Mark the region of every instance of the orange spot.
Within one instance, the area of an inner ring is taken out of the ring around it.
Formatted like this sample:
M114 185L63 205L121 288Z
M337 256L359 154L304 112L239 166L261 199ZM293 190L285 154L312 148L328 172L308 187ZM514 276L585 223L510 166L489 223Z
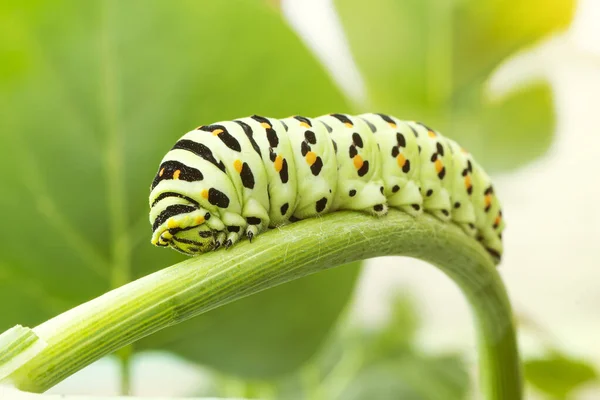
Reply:
M316 162L317 156L314 152L311 151L306 154L305 158L308 165L311 166Z
M178 180L181 172L180 170L176 170L173 174L173 178L174 180Z
M471 187L472 185L471 177L472 176L468 175L464 177L464 180L465 186L467 189Z
M444 168L442 161L441 161L438 157L435 162L435 168L438 173Z
M241 173L242 167L243 166L241 160L237 159L236 159L233 164L235 169L238 173Z
M495 220L495 222L494 220L495 225L499 225L501 221L501 217L498 215Z
M177 228L179 225L175 220L171 219L170 218L167 225L169 229Z
M388 123L390 127L395 128L393 129L397 128L397 124L393 122L390 122Z
M310 129L310 125L308 123L304 122L300 122L300 126L301 126L308 129L309 127Z
M401 169L405 164L406 162L406 158L401 154L400 154L396 157L398 165Z
M436 133L430 130L428 132L429 137L434 138L437 136Z
M265 122L261 122L261 126L265 129L271 129L271 125Z
M277 155L276 159L274 162L274 167L277 172L280 172L283 166L283 157L282 157L279 155Z
M159 173L159 177L162 177L164 173L165 168L162 168Z
M201 195L204 199L208 199L208 190L204 189L203 191L202 189Z
M489 194L487 195L486 195L484 199L485 203L486 208L487 207L491 205L492 200L492 196Z
M353 124L349 122L347 122L343 124L348 128L353 128Z
M355 167L357 170L361 168L363 166L364 162L361 156L359 155L357 155L353 157L353 163Z
M216 130L212 131L212 133L215 137L216 136L223 132L223 129L214 129Z
M461 151L465 154L469 154L469 153L466 149L461 147Z
M204 216L197 216L194 221L196 225L199 225L205 222L205 220Z

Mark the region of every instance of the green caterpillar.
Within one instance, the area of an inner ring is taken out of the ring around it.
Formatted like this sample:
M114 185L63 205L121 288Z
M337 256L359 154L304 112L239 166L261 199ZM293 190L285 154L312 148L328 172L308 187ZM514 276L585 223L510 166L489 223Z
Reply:
M164 157L151 187L150 200L150 220L153 232L152 243L158 246L169 246L185 254L194 255L224 246L229 247L245 236L250 240L267 228L340 210L357 210L384 217L389 207L400 209L416 217L425 210L443 221L455 221L468 235L476 237L498 261L502 253L502 231L504 227L501 208L488 176L469 154L457 144L421 123L402 121L384 114L365 114L357 116L331 114L315 118L296 116L280 120L255 116L200 127L184 135Z

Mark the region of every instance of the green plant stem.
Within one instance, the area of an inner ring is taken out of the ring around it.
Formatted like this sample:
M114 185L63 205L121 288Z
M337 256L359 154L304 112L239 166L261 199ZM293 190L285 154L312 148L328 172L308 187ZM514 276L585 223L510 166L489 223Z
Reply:
M478 242L468 237L455 225L440 222L427 214L416 219L393 209L385 218L377 218L357 212L335 212L324 217L305 220L266 232L249 244L246 240L230 249L208 253L164 269L121 287L54 318L33 329L36 334L48 344L44 350L10 376L10 382L23 391L42 392L99 358L154 332L225 304L260 291L322 270L354 261L389 255L411 256L428 262L438 267L457 283L471 304L478 329L482 389L488 400L518 400L522 398L521 373L510 306L504 287L491 259Z

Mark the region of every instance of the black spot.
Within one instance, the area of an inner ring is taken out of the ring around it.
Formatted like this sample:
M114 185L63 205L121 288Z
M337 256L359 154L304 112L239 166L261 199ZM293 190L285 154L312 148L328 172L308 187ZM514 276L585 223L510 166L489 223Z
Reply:
M473 190L473 186L469 186L467 189L467 193L470 195L472 194Z
M368 119L362 118L361 118L368 126L372 133L375 133L377 130L376 126L369 121Z
M499 223L496 223L496 222L492 225L493 229L497 229L499 225Z
M444 167L443 166L441 170L438 174L438 176L440 180L443 179L446 173L446 168Z
M199 237L206 238L212 237L213 235L212 231L199 231L198 233Z
M285 215L289 208L289 203L286 202L286 203L281 206L280 209L281 215Z
M244 187L251 189L253 189L255 185L255 180L252 172L249 166L246 162L244 162L240 173L240 176Z
M443 215L448 216L450 215L448 214L450 214L448 210L444 209L443 209L441 210L440 210Z
M290 222L295 222L300 221L300 219L294 216L291 216L289 219Z
M335 153L337 154L338 149L337 144L333 139L332 142L334 149Z
M406 160L404 166L403 164L402 170L404 173L408 173L410 170L410 165L411 167L410 160Z
M307 142L305 141L304 140L301 144L301 152L302 156L306 156L306 155L311 149Z
M413 204L411 205L414 210L419 211L420 209L420 205L418 204Z
M382 204L378 204L373 207L373 209L374 211L379 212L383 211L384 207Z
M356 195L357 191L355 189L351 189L349 192L349 196L352 197L354 197Z
M236 123L241 126L244 132L248 138L251 143L251 144L254 149L259 155L259 156L263 156L261 154L260 148L256 142L253 137L253 131L251 127L247 124L244 122L239 120L235 120Z
M284 159L282 164L282 168L279 173L280 175L281 180L284 184L288 182L289 178L288 168L288 164L286 159Z
M324 197L322 198L316 202L316 208L315 208L317 212L322 212L325 208L328 200L326 200L328 199Z
M435 131L428 126L421 122L417 122L417 124L418 124L427 129L427 130L435 133Z
M363 148L363 142L361 136L357 133L356 132L352 134L352 139L354 144L360 148Z
M430 188L428 191L427 189L426 196L428 197L432 196L433 192L432 188L431 190Z
M437 142L436 144L437 152L442 156L444 156L444 148L440 142Z
M199 181L203 181L203 174L197 169L188 166L182 163L177 161L171 160L172 161L167 161L161 164L159 168L159 171L155 177L151 186L151 189L153 189L157 186L160 181L164 180L173 179L173 174L178 170L180 171L178 179L190 182ZM160 171L164 171L163 172L161 177Z
M225 172L225 166L222 161L217 161L212 152L208 147L201 143L185 139L181 139L173 146L172 150L179 149L185 150L191 152L196 155L218 167L221 171Z
M469 172L468 168L465 168L462 172L462 176L465 177L467 176Z
M161 225L170 218L177 215L182 214L189 213L198 209L193 206L186 205L180 204L174 204L176 205L171 205L165 208L157 217L154 222L152 228L154 232L160 225Z
M238 226L228 226L227 229L228 232L232 232L237 233L240 231L240 227Z
M378 113L377 115L379 115L385 122L390 123L395 123L391 117L387 115Z
M357 155L358 153L355 146L354 145L350 145L349 148L349 156L351 159Z
M218 207L222 208L226 208L229 206L230 200L224 193L214 188L210 188L208 192L208 199L209 203Z
M274 129L270 128L268 129L266 129L266 133L269 144L271 148L277 147L279 143L279 140L277 135Z
M413 133L416 138L420 137L419 136L418 132L414 128L413 126L409 124L409 126Z
M400 189L401 188L397 185L394 185L392 189L392 192L395 193L399 191Z
M300 116L294 116L293 118L301 122L307 123L309 127L312 127L312 122L308 118Z
M360 169L357 170L358 176L362 177L363 176L368 173L369 167L369 161L364 161L363 164Z
M436 161L438 157L438 153L433 153L430 159L431 162L435 162Z
M402 133L398 133L396 134L397 140L398 145L402 147L406 147L406 141L404 136Z
M455 201L454 208L460 208L461 205L460 202L456 202Z
M151 207L152 207L160 201L164 199L165 198L172 197L176 197L184 199L189 202L199 207L199 203L195 200L187 196L180 193L174 192L164 192L157 196L152 203Z
M491 204L487 206L486 205L485 209L484 209L486 213L490 211L491 207Z
M224 126L220 125L210 125L208 126L203 126L197 129L213 133L216 130L222 130L222 132L217 135L222 142L229 148L237 152L241 152L241 147L239 143L227 130Z
M286 132L288 131L288 127L283 120L280 120L280 121L284 128Z
M337 119L341 122L346 124L347 123L353 125L352 121L348 118L348 116L341 114L329 114L333 117Z
M468 169L471 173L473 171L473 167L471 161L469 160L467 160Z
M310 168L312 173L314 176L318 176L322 169L323 165L323 163L321 157L318 156L313 164Z
M330 133L334 130L329 126L329 125L322 121L320 121L325 127L329 134Z
M422 149L420 145L418 145L418 149L419 153L421 153Z
M489 195L494 193L493 188L494 187L490 186L485 190L484 195Z
M317 142L317 140L314 132L310 130L306 130L304 135L307 142L311 144L316 144Z
M211 218L211 214L207 212L204 216L205 220L207 221Z
M472 223L468 223L469 228L474 229L475 229L475 225Z
M382 185L380 188L380 193L383 194L384 192L384 188Z
M398 146L394 146L393 148L392 146L391 155L394 159L395 158L399 155L399 148Z
M486 250L495 258L499 260L501 259L501 256L499 252L493 249L489 248L486 247Z
M275 162L277 155L277 153L272 149L274 148L269 148L269 160L270 158L271 162Z
M256 217L249 216L251 217L247 217L246 220L249 225L258 225L262 222L260 218Z

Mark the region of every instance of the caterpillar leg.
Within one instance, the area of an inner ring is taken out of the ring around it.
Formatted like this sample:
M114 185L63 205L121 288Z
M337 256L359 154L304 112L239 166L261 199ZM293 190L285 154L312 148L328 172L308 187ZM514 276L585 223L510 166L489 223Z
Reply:
M446 222L451 220L451 203L449 194L447 190L439 185L432 185L425 182L421 189L421 192L424 197L423 205L426 211L437 217L439 219Z
M242 211L242 215L245 219L247 223L245 234L250 241L257 235L268 227L270 221L268 212L258 201L253 198L249 198L245 204Z
M391 177L387 182L388 203L392 207L400 209L408 214L416 217L423 212L423 199L418 186L414 181L410 180L402 179L395 177Z
M477 230L475 224L476 220L475 211L473 205L470 201L455 201L453 205L452 214L452 220L458 224L468 236L476 236Z
M388 210L387 199L384 194L384 183L380 180L376 180L367 182L359 180L347 180L338 184L338 188L334 208L335 209L355 210L367 212L379 216L386 215Z

